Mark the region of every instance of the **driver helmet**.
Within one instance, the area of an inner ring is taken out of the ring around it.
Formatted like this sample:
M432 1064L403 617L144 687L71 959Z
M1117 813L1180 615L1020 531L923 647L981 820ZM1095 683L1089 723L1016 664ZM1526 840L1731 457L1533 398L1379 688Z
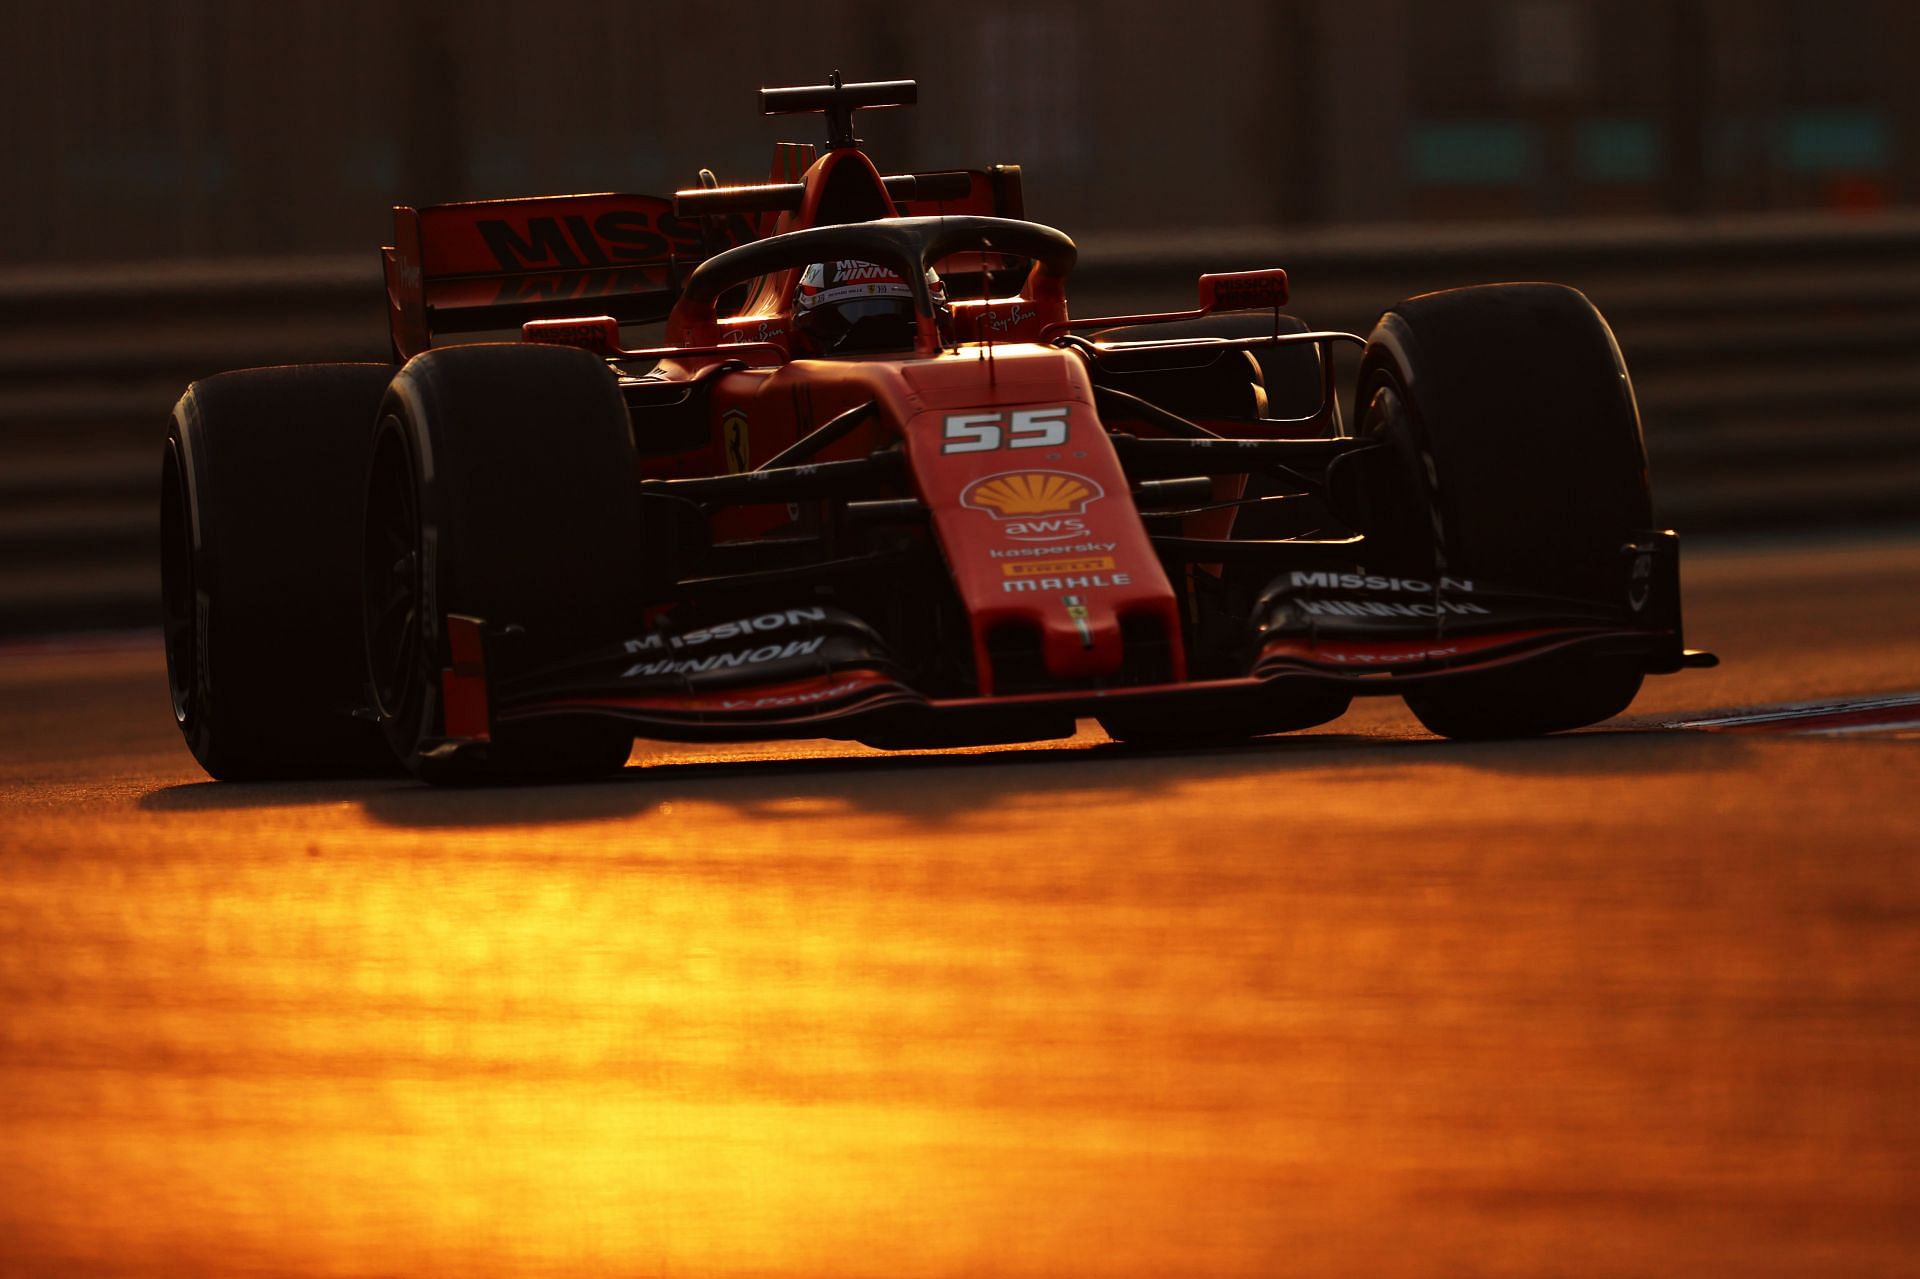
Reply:
M894 269L865 261L846 259L808 265L802 273L796 294L793 329L817 355L909 349L915 341L915 323L911 289ZM944 333L947 312L945 290L936 272L929 268L926 279Z

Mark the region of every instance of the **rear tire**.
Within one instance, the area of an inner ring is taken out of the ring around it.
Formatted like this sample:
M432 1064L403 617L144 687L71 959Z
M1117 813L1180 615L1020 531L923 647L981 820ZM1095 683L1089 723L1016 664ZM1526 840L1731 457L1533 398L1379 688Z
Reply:
M1409 299L1385 315L1373 331L1361 368L1356 409L1360 436L1386 439L1399 454L1398 493L1377 499L1367 540L1383 552L1382 567L1485 580L1606 609L1624 603L1623 545L1652 524L1646 455L1630 379L1611 331L1584 294L1559 285L1526 283L1456 289ZM1643 671L1634 657L1567 656L1434 684L1405 699L1422 724L1440 735L1459 738L1526 736L1595 724L1625 709L1639 689Z
M419 777L439 784L574 778L617 772L631 752L633 734L619 723L587 716L492 724L485 751L436 757L428 748L445 734L440 675L451 663L445 618L451 613L479 617L491 627L523 627L522 650L532 662L564 655L637 626L647 566L639 562L640 502L631 425L615 376L601 358L580 350L508 344L447 347L416 356L395 378L381 410L367 486L362 582L366 679L392 751Z
M224 780L384 775L399 771L377 726L353 714L363 703L358 634L358 513L375 416L393 369L375 363L254 368L193 382L175 407L163 454L161 485L163 631L174 714L190 750L209 775Z

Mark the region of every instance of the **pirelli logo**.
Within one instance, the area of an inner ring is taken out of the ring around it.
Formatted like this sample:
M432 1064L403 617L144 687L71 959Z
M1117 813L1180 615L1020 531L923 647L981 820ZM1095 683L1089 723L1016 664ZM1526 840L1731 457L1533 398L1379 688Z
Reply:
M1102 556L1015 562L1003 564L1003 575L1007 577L1023 577L1046 576L1069 573L1095 572L1114 569L1116 563L1112 557Z

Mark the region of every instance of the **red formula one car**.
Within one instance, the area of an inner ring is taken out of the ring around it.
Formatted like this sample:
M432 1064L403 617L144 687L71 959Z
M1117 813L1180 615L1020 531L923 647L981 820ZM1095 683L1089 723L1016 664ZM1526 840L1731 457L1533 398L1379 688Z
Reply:
M634 739L840 738L897 748L1057 739L1091 716L1117 739L1148 742L1256 736L1331 721L1355 695L1399 695L1434 732L1455 737L1532 734L1592 724L1625 709L1645 676L1712 660L1682 647L1675 535L1652 528L1646 461L1632 388L1609 327L1582 294L1553 284L1499 284L1415 297L1386 313L1369 338L1311 330L1289 315L1282 270L1201 276L1198 307L1173 313L1075 318L1067 306L1074 242L1023 217L1017 167L884 177L853 138L853 110L913 102L912 82L831 85L762 91L765 112L824 112L828 146L781 144L770 183L644 196L590 194L400 209L385 258L395 363L251 369L194 383L175 409L163 473L165 629L175 715L200 763L223 779L408 769L434 782L586 775L620 768ZM1352 417L1337 407L1333 352L1345 343L1360 357ZM665 320L662 344L628 350L621 327ZM520 340L443 345L442 335L503 330Z

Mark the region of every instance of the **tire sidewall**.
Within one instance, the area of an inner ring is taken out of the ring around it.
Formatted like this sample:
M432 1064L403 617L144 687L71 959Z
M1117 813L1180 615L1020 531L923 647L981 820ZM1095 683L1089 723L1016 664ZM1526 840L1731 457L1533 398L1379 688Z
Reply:
M434 491L430 431L422 424L418 397L402 377L396 379L380 412L370 464L362 539L372 536L374 471L387 462L385 451L389 445L399 449L405 461L418 515L413 572L418 591L412 680L401 688L399 704L390 706L381 695L381 674L374 666L370 610L363 579L362 645L368 699L397 758L414 767L423 741L442 732L441 691L437 674L447 664L439 605L438 516L428 513ZM363 541L363 564L368 554Z
M217 776L226 769L219 755L213 721L217 708L211 681L210 585L217 580L214 549L204 536L199 501L208 484L197 442L201 437L200 411L191 387L174 407L163 455L163 503L177 503L178 510L162 510L163 536L178 537L180 542L162 548L163 628L174 623L168 614L177 600L187 614L182 620L192 653L183 657L171 642L166 645L166 663L175 720L196 760Z
M1530 290L1577 339L1579 350L1548 346L1545 336L1524 331L1488 332L1471 352L1472 368L1442 368L1420 331L1446 322L1445 294L1401 304L1430 308L1416 319L1397 309L1383 316L1370 337L1356 389L1356 424L1363 432L1381 429L1368 411L1383 388L1400 397L1404 415L1386 432L1401 467L1425 507L1432 536L1427 558L1434 572L1489 579L1514 587L1612 605L1623 600L1624 564L1617 549L1652 522L1644 444L1630 380L1610 330L1582 294L1553 286L1483 286L1450 293L1463 321L1482 321L1474 304L1497 299L1501 290ZM1457 357L1462 340L1449 334Z

